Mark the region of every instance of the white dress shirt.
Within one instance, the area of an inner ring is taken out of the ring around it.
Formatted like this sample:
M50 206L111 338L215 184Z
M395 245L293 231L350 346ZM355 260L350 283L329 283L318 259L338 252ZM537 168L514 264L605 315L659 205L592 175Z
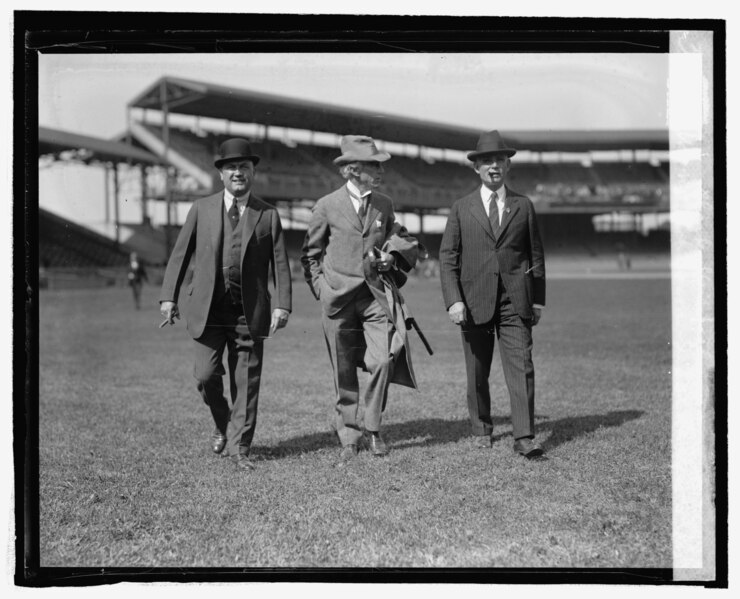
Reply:
M361 192L351 181L347 181L347 186L352 203L355 211L359 213L359 210L366 197L372 194L370 190L363 192Z
M496 195L496 204L498 211L499 219L499 223L503 222L503 213L505 208L506 190L505 186L502 185L497 191L492 191L487 187L483 185L480 190L481 197L486 211L490 219L490 214L492 195Z
M243 214L246 208L251 193L251 189L243 196L237 198L237 206L239 213L240 219ZM228 190L224 189L224 202L227 212L231 207L235 196L232 195Z

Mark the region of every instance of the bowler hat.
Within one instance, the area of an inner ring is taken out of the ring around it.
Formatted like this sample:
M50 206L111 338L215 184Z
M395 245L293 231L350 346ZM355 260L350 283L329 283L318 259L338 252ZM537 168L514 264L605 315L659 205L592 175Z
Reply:
M226 162L234 160L249 160L256 166L261 158L253 153L250 144L246 139L240 138L232 138L223 142L219 148L218 154L214 162L215 167L219 168Z
M357 161L370 162L384 162L391 158L390 154L386 152L382 152L378 150L373 139L367 136L357 135L346 135L341 138L340 145L342 155L332 161L338 165Z
M469 152L466 157L472 161L484 155L497 154L504 154L509 157L513 156L517 150L507 146L497 130L492 131L481 134L475 151Z

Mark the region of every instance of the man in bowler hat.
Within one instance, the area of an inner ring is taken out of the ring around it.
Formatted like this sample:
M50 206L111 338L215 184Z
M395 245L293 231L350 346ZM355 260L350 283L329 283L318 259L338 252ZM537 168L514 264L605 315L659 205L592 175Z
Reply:
M495 339L498 339L505 381L509 392L515 451L528 458L542 456L543 450L534 440L534 413L535 383L532 356L532 328L539 322L545 302L545 273L544 252L532 201L506 186L506 178L515 149L508 147L497 130L481 134L476 149L467 155L482 183L475 191L455 202L451 209L440 247L440 275L444 302L451 322L461 327L467 382L467 400L472 429L478 446L491 448L493 431L489 378Z
M291 276L281 223L277 210L250 192L260 157L254 154L247 139L235 138L224 141L214 162L224 186L222 191L194 202L177 239L166 269L160 297L160 311L171 325L179 316L178 301L188 266L193 266L192 281L185 291L187 300L184 312L188 331L195 341L195 360L194 375L203 400L210 409L215 425L211 440L211 451L228 457L238 469L249 470L255 468L248 456L256 425L264 339L286 325L291 309ZM228 351L228 368L232 406L225 397L223 379L223 352ZM276 291L276 306L272 311L268 281L270 268Z
M387 446L380 434L381 418L386 403L389 383L393 382L415 388L404 321L393 316L396 312L388 299L380 276L392 276L399 284L417 261L418 243L396 222L392 200L377 190L382 181L383 163L390 159L390 154L378 150L372 138L360 135L347 135L340 140L342 154L334 160L347 183L335 191L319 199L313 209L303 248L302 259L305 277L313 294L322 305L322 324L334 374L335 396L335 428L342 447L338 465L345 465L357 455L364 435L370 451L375 457L387 454ZM360 393L357 372L358 365L370 373L365 393L364 428L358 417Z

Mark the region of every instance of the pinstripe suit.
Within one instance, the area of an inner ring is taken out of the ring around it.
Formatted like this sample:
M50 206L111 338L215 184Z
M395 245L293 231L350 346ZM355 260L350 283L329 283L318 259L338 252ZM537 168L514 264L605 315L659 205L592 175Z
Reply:
M440 272L443 297L447 308L457 302L465 303L468 316L462 327L462 337L467 379L467 399L473 435L490 435L492 431L488 380L496 335L499 340L503 370L510 397L514 438L534 436L534 370L531 353L532 345L533 304L545 305L545 274L544 253L533 205L528 198L507 188L505 208L500 226L494 231L482 202L479 189L457 201L451 209L440 248Z

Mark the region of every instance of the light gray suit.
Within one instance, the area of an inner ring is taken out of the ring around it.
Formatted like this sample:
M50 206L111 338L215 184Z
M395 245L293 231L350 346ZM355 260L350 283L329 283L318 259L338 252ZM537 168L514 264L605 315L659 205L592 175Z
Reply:
M333 367L336 396L336 428L343 445L356 444L362 435L361 426L357 419L359 403L358 364L370 372L370 378L365 395L365 429L378 432L389 383L393 382L416 387L407 346L397 355L391 355L390 348L395 335L401 334L406 339L405 324L393 323L384 288L375 268L369 266L368 252L376 248L395 255L397 266L404 271L410 270L417 261L418 242L396 223L391 198L373 190L364 223L360 222L359 217L352 204L347 186L319 199L314 208L303 246L302 261L305 276L314 296L321 301L323 328Z

